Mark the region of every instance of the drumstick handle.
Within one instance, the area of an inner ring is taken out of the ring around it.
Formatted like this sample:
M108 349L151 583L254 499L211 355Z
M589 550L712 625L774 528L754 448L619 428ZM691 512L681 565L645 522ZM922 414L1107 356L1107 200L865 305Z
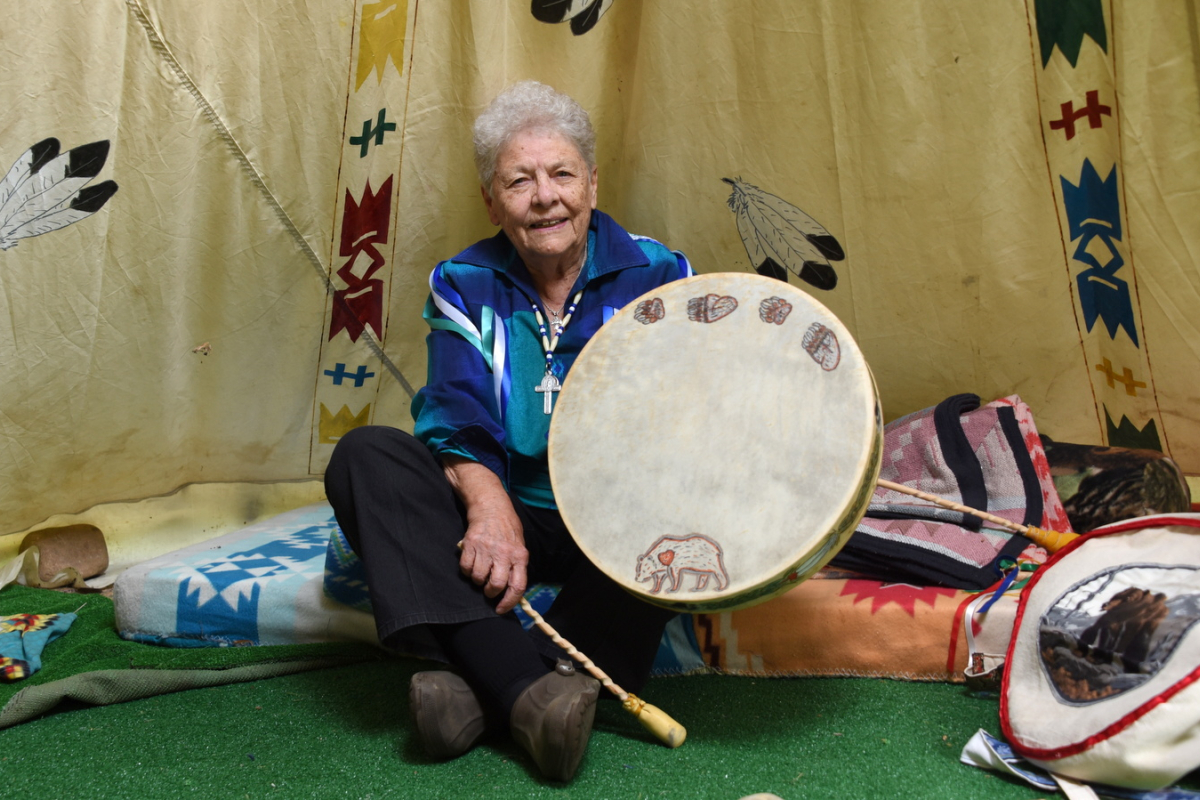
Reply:
M568 654L580 661L587 672L600 681L602 685L621 700L623 708L634 715L644 727L670 748L676 748L683 744L686 738L686 729L662 710L625 691L589 658L561 636L523 596L520 601L521 609L533 619L535 625Z
M877 479L878 485L886 489L915 497L955 511L971 514L1010 530L1022 534L1052 554L1076 538L1079 534L1044 530L1038 527L1022 525L1011 521L961 504L947 499L883 479Z

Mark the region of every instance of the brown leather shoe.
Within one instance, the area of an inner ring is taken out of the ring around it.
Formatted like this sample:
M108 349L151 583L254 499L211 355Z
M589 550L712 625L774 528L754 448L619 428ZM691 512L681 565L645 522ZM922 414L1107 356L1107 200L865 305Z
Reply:
M414 674L410 682L409 705L421 741L428 755L434 758L447 759L458 757L472 748L486 732L488 726L485 712L478 697L462 677L450 671L427 671Z
M555 671L539 679L525 689L514 704L510 720L512 736L533 758L544 775L553 780L568 781L573 777L586 750L592 727L600 685L595 679L576 672L569 661L559 660Z

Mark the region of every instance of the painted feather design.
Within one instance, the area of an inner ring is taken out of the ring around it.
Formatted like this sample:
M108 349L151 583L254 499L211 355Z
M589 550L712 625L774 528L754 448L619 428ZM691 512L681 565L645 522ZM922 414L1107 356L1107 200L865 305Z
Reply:
M572 33L577 36L585 34L592 29L612 4L613 0L532 0L531 11L536 20L548 23L561 23L569 20Z
M836 287L838 276L829 262L844 260L845 254L837 239L814 219L793 205L740 179L721 178L734 188L727 204L735 212L738 230L753 266L759 274L785 281L789 270L808 283L820 289L831 290Z
M54 138L47 138L34 145L19 157L0 183L0 249L6 250L16 246L19 240L54 231L92 215L101 208L119 188L111 179L92 186L86 185L98 175L105 163L109 150L109 141L103 140L83 145L60 154L60 142Z

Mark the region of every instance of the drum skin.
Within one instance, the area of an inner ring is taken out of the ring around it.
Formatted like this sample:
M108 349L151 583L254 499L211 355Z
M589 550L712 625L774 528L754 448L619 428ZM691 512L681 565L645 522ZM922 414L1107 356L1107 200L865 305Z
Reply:
M588 343L568 375L554 409L549 442L549 464L556 500L568 528L583 552L612 579L647 602L681 612L718 612L749 606L779 594L813 574L844 545L866 510L879 473L883 437L881 411L871 372L848 331L830 311L804 292L778 280L745 273L712 273L667 284L616 313Z

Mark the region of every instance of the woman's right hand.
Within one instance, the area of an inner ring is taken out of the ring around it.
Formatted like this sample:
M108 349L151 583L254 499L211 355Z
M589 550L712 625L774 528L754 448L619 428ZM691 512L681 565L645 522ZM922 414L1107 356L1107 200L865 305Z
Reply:
M508 495L494 472L482 465L466 459L450 457L443 460L447 478L467 509L467 529L462 542L460 570L482 588L486 597L501 597L496 607L497 613L504 614L516 607L527 587L528 552L524 544L523 527Z

